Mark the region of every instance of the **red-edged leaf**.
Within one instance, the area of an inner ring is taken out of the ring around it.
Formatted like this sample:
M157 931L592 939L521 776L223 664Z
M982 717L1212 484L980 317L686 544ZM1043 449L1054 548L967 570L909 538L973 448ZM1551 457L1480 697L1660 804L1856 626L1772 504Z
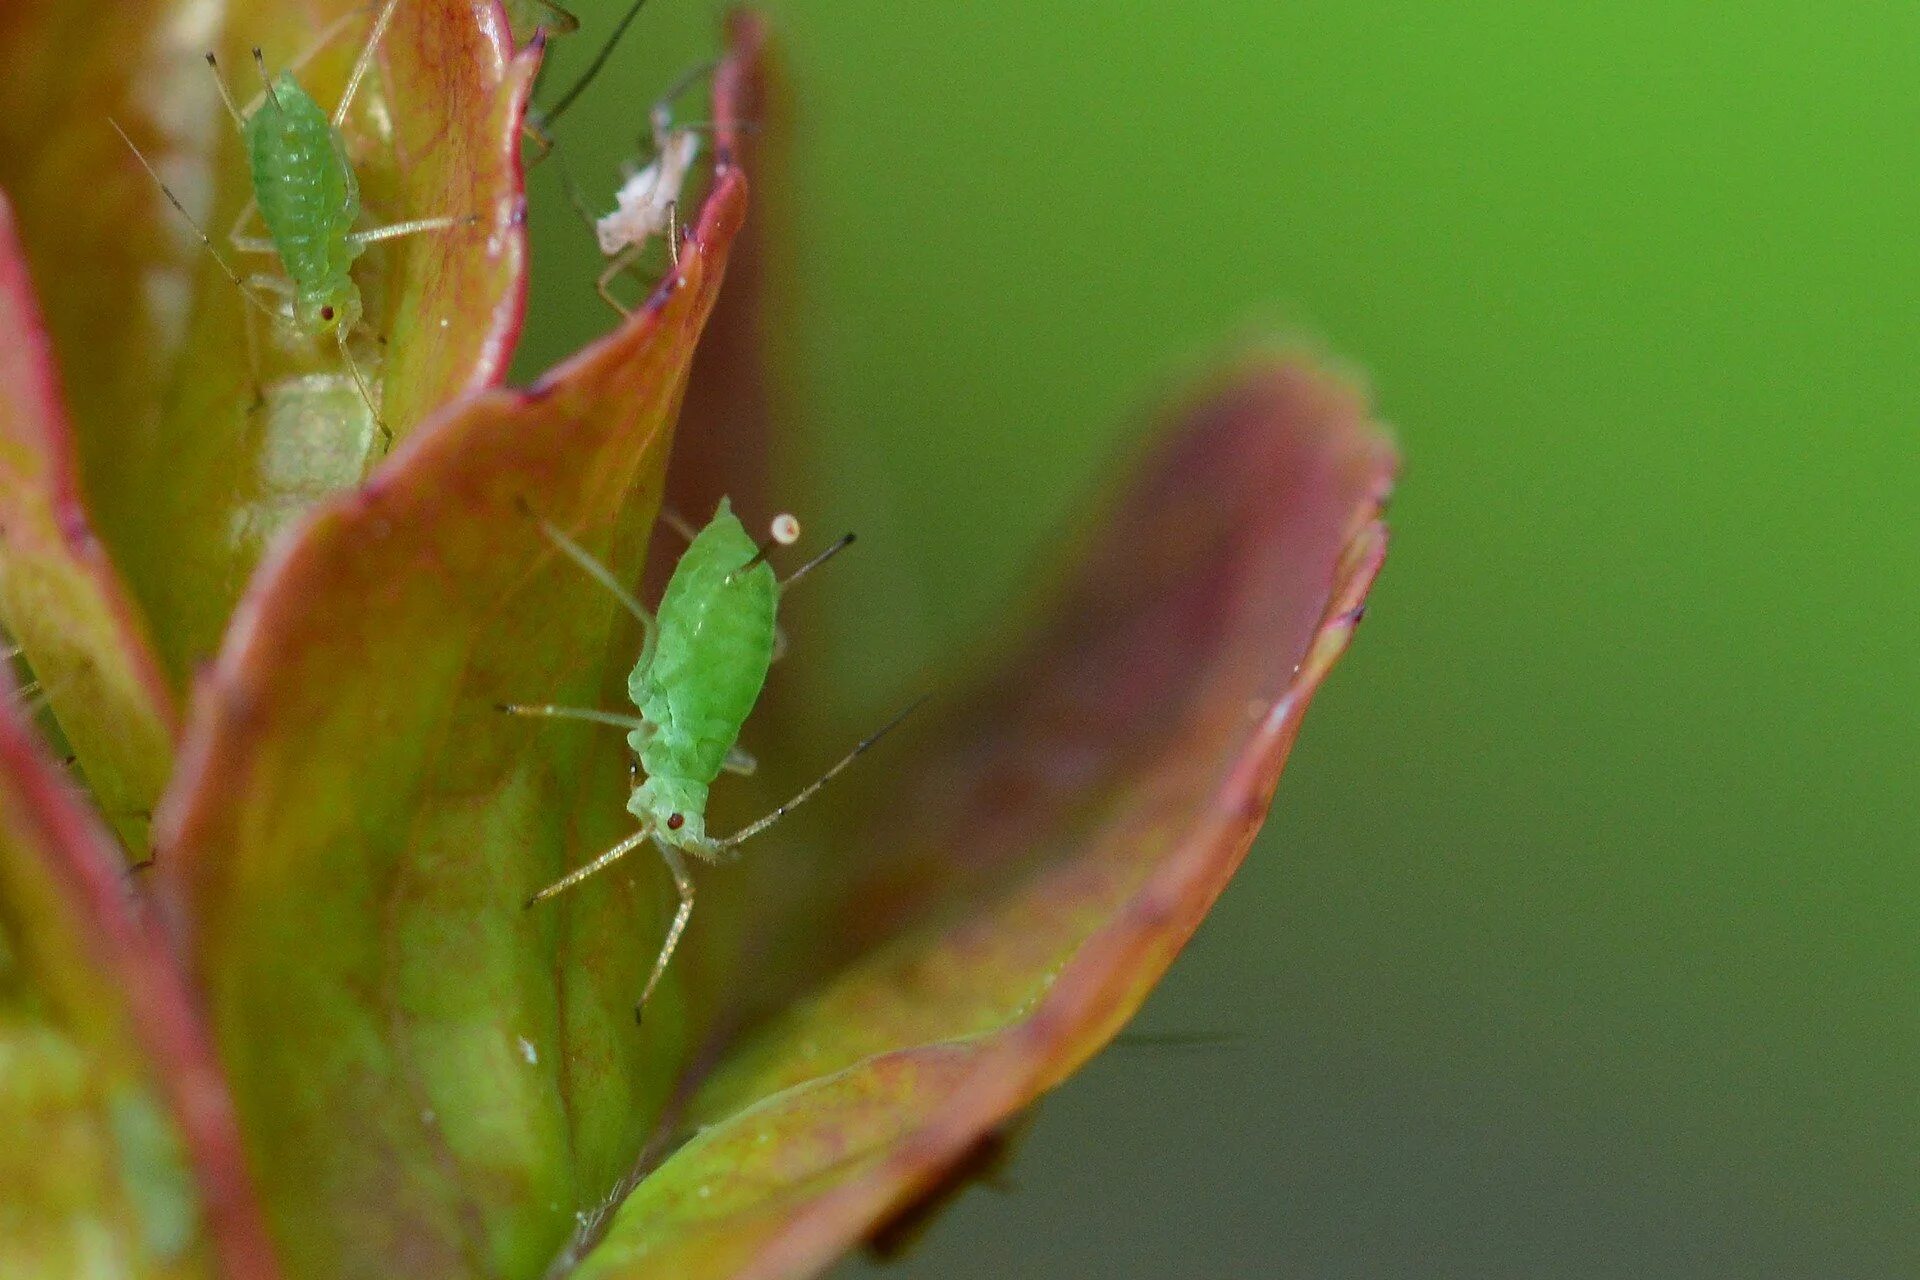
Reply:
M283 349L112 130L116 119L241 273L279 273L278 258L241 252L225 238L251 192L245 159L201 57L216 48L241 100L259 91L248 50L258 44L274 69L301 60L297 77L325 108L337 101L372 14L356 0L289 6L243 1L227 7L222 35L219 8L175 0L132 6L27 6L62 18L0 18L0 57L18 51L33 78L5 77L27 118L53 121L0 160L0 182L12 190L73 406L84 488L101 532L147 612L163 661L177 682L215 649L233 603L270 538L315 498L359 482L382 453L381 437L331 342L300 352ZM495 6L459 0L405 0L344 128L370 225L442 214L475 214L478 225L374 245L353 272L379 343L363 342L359 362L383 393L386 422L397 436L459 393L497 382L518 329L524 291L524 197L518 158L519 127L538 52L513 55L504 15Z
M39 751L13 708L10 686L0 693L0 1134L0 1199L0 1273L10 1277L88 1275L269 1280L276 1274L261 1217L246 1178L234 1117L210 1048L173 958L130 894L116 845L80 803L70 781Z
M360 491L322 504L259 577L194 705L178 780L157 828L160 871L180 914L285 1255L300 1274L319 1277L535 1275L564 1239L578 1209L601 1198L633 1160L678 1060L670 1022L648 1039L635 1034L631 1009L651 955L633 940L660 934L655 886L616 875L580 894L568 912L522 910L528 894L627 829L621 735L503 717L496 704L514 701L614 705L639 644L605 592L552 550L534 517L550 518L627 575L637 566L660 499L673 424L690 362L744 210L745 179L736 168L718 173L675 275L635 317L526 391L486 391L426 423Z
M136 860L146 854L147 820L171 769L176 714L170 691L144 634L142 619L90 527L77 487L72 446L46 339L5 196L0 193L0 614L36 673L91 788Z
M731 1054L693 1096L685 1119L695 1136L639 1182L578 1277L802 1276L817 1270L1109 1040L1143 1000L1231 876L1260 825L1309 698L1347 642L1386 546L1379 514L1395 463L1356 394L1302 362L1255 363L1187 407L1103 525L1036 636L959 709L919 729L917 751L896 754L864 832L840 844L857 869L834 892L793 903L813 952L758 954L755 972L796 972L852 950L856 957Z

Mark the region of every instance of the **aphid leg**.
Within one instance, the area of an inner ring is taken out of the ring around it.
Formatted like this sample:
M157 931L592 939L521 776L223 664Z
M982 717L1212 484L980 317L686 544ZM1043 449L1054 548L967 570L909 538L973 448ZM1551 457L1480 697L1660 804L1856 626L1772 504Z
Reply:
M281 297L284 301L282 314L273 317L277 323L292 324L292 301L296 294L294 285L284 278L256 272L247 278L250 287ZM255 389L255 411L266 402L260 376L258 336L250 315L245 331L250 373Z
M694 885L679 851L662 842L656 841L656 845L672 876L679 896L679 905L645 987L635 1007L635 1022L641 1022L645 1008L676 950L689 919L694 902Z
M478 215L441 216L405 221L349 234L346 238L351 243L361 246L421 233L477 225L479 221Z
M773 643L770 661L777 662L783 660L789 649L789 639L783 627L776 622L774 630Z
M596 289L600 296L617 312L624 317L631 314L631 309L617 299L610 290L611 282L636 262L646 247L642 244L629 244L612 258L596 280Z
M383 439L384 446L390 449L393 441L392 434L374 400L369 386L350 350L347 331L343 327L334 329L340 355L349 372Z
M757 758L736 745L730 748L723 764L725 771L738 776L751 776L757 771L758 765Z
M670 201L667 208L668 221L666 238L672 268L677 272L680 267L680 232L677 220L677 201Z
M655 645L657 626L655 619L618 580L607 566L587 551L552 523L543 518L538 521L542 534L580 568L609 591L628 613L641 623L644 635L642 649L637 665L644 666L650 661Z
M524 903L524 908L529 908L573 887L631 853L649 838L652 830L644 825L640 830L589 862L530 896Z
M240 252L247 253L277 255L278 249L269 237L254 237L242 235L242 229L258 211L257 198L250 196L228 233L229 242Z
M254 397L248 413L258 412L265 404L266 399L260 372L261 366L260 347L255 312L251 309L245 309L243 316L243 333L250 381L253 387Z
M926 700L922 697L897 714L892 719L855 745L849 752L814 781L789 800L764 817L750 824L732 836L711 842L711 853L703 855L716 862L725 859L744 843L767 829L812 798L829 782L888 734Z
M115 120L109 118L109 123L133 153L137 160L159 187L168 201L187 223L222 270L250 304L271 315L257 297L241 280L217 249L206 233L187 211L179 199L159 176L158 172Z
M563 161L555 160L559 178L563 191L572 207L585 224L590 234L597 236L597 226L598 220L588 206L580 189L572 178Z
M385 33L397 8L398 0L386 0L376 19L350 73L346 86L331 118L331 124L336 130L342 127L353 100L370 66L378 45Z
M497 704L498 710L506 714L517 716L580 720L650 733L654 727L648 722L637 717L589 708L580 708L550 704Z
M697 536L698 530L677 511L672 508L663 506L658 513L657 520L665 525L690 545Z
M528 132L538 141L545 140L550 148L551 142L548 130L567 110L599 73L626 31L645 5L646 0L633 0L581 76L560 98L552 107L537 113L529 113Z

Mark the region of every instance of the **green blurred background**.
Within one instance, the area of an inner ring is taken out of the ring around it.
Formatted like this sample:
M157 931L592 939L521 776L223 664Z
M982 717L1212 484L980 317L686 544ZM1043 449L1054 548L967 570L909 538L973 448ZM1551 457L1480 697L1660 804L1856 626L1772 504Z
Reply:
M1314 710L1260 846L1137 1026L1224 1043L1119 1046L1043 1106L1003 1193L971 1192L903 1267L908 1276L1907 1276L1920 1274L1920 957L1913 709L1920 686L1914 511L1920 341L1920 6L1787 4L1037 3L773 3L795 79L799 132L793 189L806 438L781 448L778 475L816 528L858 527L862 548L822 581L805 659L852 726L991 625L1170 376L1240 335L1308 335L1366 370L1408 453L1391 559L1356 647ZM704 0L654 0L605 80L561 128L568 168L604 195L659 89L712 48L716 9ZM537 267L526 369L537 368L609 323L591 289L592 249L549 174L536 174ZM614 5L579 0L586 33L558 51L555 87L610 24Z

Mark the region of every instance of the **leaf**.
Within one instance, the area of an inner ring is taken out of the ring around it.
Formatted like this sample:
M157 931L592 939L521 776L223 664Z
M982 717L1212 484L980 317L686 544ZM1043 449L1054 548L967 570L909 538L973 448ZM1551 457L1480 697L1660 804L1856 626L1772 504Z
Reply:
M193 706L179 774L157 826L159 873L208 1000L276 1234L297 1274L320 1277L534 1275L564 1240L577 1208L597 1200L631 1162L679 1058L673 1035L636 1036L630 1009L651 955L633 939L659 936L657 885L611 874L562 912L523 910L529 893L631 826L623 808L626 768L620 735L500 716L503 701L613 702L639 645L604 591L553 551L533 517L557 522L625 574L638 565L660 498L672 430L694 346L717 295L729 245L744 213L745 178L733 168L717 174L674 279L616 331L524 391L487 390L426 421L362 489L320 504L260 574Z
M133 858L145 857L147 819L170 772L176 715L172 695L144 633L142 620L90 527L74 476L71 441L42 327L4 193L0 195L0 617L27 657L99 803L113 820Z
M244 255L225 239L251 190L239 139L220 106L201 56L215 47L240 99L258 91L247 50L258 44L276 68L313 51L298 79L326 107L335 103L367 28L368 12L357 0L290 6L241 1L228 7L224 40L215 26L221 6L152 0L129 6L56 6L62 18L0 18L0 58L16 54L35 72L0 94L32 121L0 164L0 182L12 189L57 354L67 366L83 487L104 538L146 612L163 662L176 684L213 651L255 562L284 524L317 497L357 483L381 457L382 439L334 348L285 352L111 129L117 120L240 272L277 271L277 259ZM400 6L345 130L370 222L471 212L478 226L374 245L353 272L384 348L369 344L359 357L384 392L385 420L397 437L454 396L498 382L522 317L525 254L518 130L539 52L513 54L504 18L494 7L455 0L408 0Z
M1307 702L1348 641L1386 545L1379 517L1395 462L1356 394L1299 360L1254 362L1187 407L1094 536L1039 631L961 705L919 731L916 751L896 753L861 828L835 847L856 869L840 886L798 904L815 955L759 952L759 970L822 972L821 984L730 1053L686 1106L683 1131L694 1135L639 1183L576 1274L582 1280L653 1276L803 1276L818 1270L1110 1040L1145 998L1236 868L1263 819Z
M157 931L134 905L112 838L81 808L69 784L31 742L7 688L0 704L0 1132L7 1136L0 1148L0 1273L9 1276L103 1275L181 1279L219 1274L230 1280L270 1280L276 1273L241 1161L235 1120L188 993Z

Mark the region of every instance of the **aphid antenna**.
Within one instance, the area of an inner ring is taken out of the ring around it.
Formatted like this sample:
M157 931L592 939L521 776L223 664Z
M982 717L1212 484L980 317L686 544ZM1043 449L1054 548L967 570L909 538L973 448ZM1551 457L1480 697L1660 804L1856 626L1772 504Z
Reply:
M251 50L251 55L263 85L264 91L268 99L272 101L276 108L280 108L281 104L274 89L271 77L264 60L262 49L256 45Z
M370 386L351 352L347 330L343 325L334 331L339 353L363 401L371 414L374 424L381 434L385 446L390 449L393 442L393 435L373 397Z
M236 104L221 72L215 52L208 50L205 55L205 60L212 73L220 99L236 126L244 132L245 118Z
M277 319L276 313L265 305L234 271L208 236L117 121L109 116L109 123L163 193L167 200L187 223L224 273L248 302L271 320Z
M345 87L331 119L332 126L337 130L342 127L348 112L398 6L399 0L387 0L371 27L368 38L355 62Z
M783 593L794 584L853 544L856 539L856 534L850 531L798 568L778 585Z
M711 59L692 66L667 87L656 101L651 113L656 120L664 119L671 124L671 106L701 81L716 72L720 64L719 60Z
M284 71L297 74L366 12L365 7L351 9L339 15L322 30L309 45L283 67ZM244 120L260 107L268 96L263 89L236 110L228 98L229 110L238 123L244 124ZM219 76L218 65L212 53L207 53L207 60ZM227 98L226 88L222 80L222 97Z
M713 854L723 856L769 828L812 798L834 778L875 745L926 702L928 695L922 695L861 741L817 779L770 813L727 838L714 842Z
M800 521L790 513L781 513L773 518L770 524L768 537L760 542L753 557L728 574L727 581L730 585L739 575L749 571L764 561L776 546L791 546L797 541L801 533Z

